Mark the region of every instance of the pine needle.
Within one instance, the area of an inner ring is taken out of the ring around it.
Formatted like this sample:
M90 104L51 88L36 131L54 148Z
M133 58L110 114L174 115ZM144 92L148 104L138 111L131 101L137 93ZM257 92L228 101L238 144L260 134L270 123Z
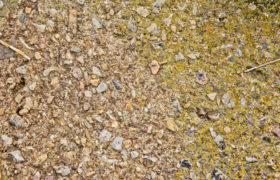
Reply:
M30 60L32 59L25 54L25 53L20 50L16 48L1 40L0 39L0 43L6 47L11 49L15 51L17 53L21 55L25 58L29 60Z
M279 61L280 61L280 59L276 59L276 60L271 61L258 66L245 70L244 73L246 73L254 70L265 66L271 64L275 63Z

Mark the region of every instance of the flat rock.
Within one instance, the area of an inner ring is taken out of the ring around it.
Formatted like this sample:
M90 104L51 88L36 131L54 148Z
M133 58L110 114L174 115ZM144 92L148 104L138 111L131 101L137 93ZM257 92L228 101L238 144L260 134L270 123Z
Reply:
M18 150L11 152L8 154L12 157L13 161L17 163L21 163L25 161L25 159L21 156L21 152Z
M121 151L122 149L122 145L124 138L120 137L117 137L113 140L112 144L112 148L117 151Z

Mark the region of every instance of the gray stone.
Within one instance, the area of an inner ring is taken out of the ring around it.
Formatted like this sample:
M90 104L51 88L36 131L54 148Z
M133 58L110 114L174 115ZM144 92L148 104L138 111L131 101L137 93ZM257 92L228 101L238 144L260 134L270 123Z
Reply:
M81 52L81 48L77 46L72 46L71 51L77 53Z
M256 158L252 157L245 157L246 161L249 163L253 163L258 162Z
M11 152L8 154L12 157L13 161L17 163L21 163L25 161L25 159L21 156L21 152L18 150Z
M99 19L95 17L93 19L92 17L92 22L95 29L98 29L102 28L102 25Z
M107 84L103 82L101 82L96 89L97 93L102 93L106 91L107 89Z
M130 153L131 159L134 159L138 157L139 155L139 153L137 151L133 151Z
M124 138L120 137L116 137L113 141L112 143L112 147L114 150L121 151L122 149L122 145Z
M102 73L101 73L100 69L94 66L92 68L92 73L100 77L102 77Z
M67 166L60 165L62 166L54 166L54 168L56 172L57 173L63 175L61 176L66 176L70 174L71 173L71 169Z
M26 74L27 72L26 66L24 65L22 66L21 66L17 68L16 67L16 72L20 74Z
M122 89L122 85L116 80L112 80L112 82L114 86L117 90L121 90Z
M112 134L108 131L105 129L104 128L100 134L99 138L100 142L106 142L110 141L111 136Z
M210 131L211 135L218 147L223 150L223 148L224 150L226 146L224 140L222 136L217 134L211 126Z
M20 116L19 116L15 114L13 115L12 115L9 121L10 124L18 128L21 128L22 126L23 121Z
M9 146L12 145L13 139L12 138L7 136L8 135L3 134L2 136L1 134L1 138L3 142L4 147L5 146Z

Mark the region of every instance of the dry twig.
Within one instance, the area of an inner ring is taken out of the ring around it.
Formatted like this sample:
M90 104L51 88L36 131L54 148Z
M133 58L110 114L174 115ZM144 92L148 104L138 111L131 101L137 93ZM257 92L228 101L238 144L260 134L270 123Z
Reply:
M271 64L275 63L279 61L280 61L280 59L276 59L276 60L271 61L258 66L248 69L244 71L246 73L254 70L265 66Z
M20 50L16 48L1 40L0 39L0 43L6 47L11 49L15 51L17 53L21 55L25 58L29 60L31 60L31 58L29 57L24 53Z

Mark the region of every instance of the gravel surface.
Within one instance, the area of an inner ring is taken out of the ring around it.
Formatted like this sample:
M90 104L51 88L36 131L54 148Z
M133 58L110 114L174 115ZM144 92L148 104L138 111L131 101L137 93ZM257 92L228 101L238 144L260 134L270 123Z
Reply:
M208 1L202 0L173 2L165 0L143 1L132 0L102 1L68 0L54 1L48 0L16 1L0 0L0 39L25 53L31 60L0 44L0 179L43 179L47 180L62 179L185 179L274 179L280 178L279 169L280 135L279 62L247 73L247 69L280 57L279 47L280 33L278 20L280 15L276 9L261 3L255 3L247 1Z

